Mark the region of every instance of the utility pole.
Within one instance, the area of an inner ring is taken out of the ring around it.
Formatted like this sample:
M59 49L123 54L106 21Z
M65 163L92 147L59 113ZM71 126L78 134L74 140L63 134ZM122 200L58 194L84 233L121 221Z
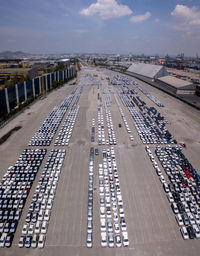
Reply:
M44 76L42 76L42 96L43 98L45 93L44 86Z

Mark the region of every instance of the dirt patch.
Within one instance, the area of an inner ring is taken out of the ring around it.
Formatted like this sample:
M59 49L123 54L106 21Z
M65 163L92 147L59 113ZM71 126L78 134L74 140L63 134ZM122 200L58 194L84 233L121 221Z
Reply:
M133 147L137 147L139 145L135 144L130 145Z
M13 133L21 129L23 127L21 126L17 126L12 129L10 131L0 138L0 145L4 143Z
M78 143L78 145L85 145L85 141L79 140Z
M187 143L195 143L195 140L193 139L184 137L183 139L182 137L182 141L185 141Z

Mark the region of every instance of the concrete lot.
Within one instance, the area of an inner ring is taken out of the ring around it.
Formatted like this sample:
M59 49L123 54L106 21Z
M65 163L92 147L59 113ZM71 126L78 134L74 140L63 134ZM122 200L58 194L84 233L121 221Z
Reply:
M0 255L110 255L199 255L200 245L198 239L187 241L183 240L166 195L147 155L134 126L132 117L117 96L135 139L130 141L115 100L111 92L112 104L110 108L116 136L118 143L115 147L116 159L123 200L130 245L128 248L101 248L100 241L99 206L98 181L98 164L102 162L102 149L108 146L97 146L97 86L91 86L85 85L78 104L80 108L70 142L70 146L66 147L67 152L60 176L50 220L45 247L44 249L19 249L17 245L29 206L43 167L50 151L53 147L53 142L49 148L47 154L39 171L24 209L15 237L13 245L10 249L0 249ZM66 85L50 94L43 100L36 103L13 120L0 131L0 137L17 125L21 124L22 128L10 137L5 143L0 146L0 178L4 174L9 166L15 163L20 154L27 145L29 140L55 105L59 105L74 87ZM199 135L200 119L200 112L168 95L142 82L138 81L141 87L149 91L166 106L158 109L169 121L168 127L177 140L186 142L187 148L182 151L197 170L200 165L200 139ZM94 189L93 249L86 249L87 202L89 163L89 151L91 146L98 147L101 155L95 156L94 181ZM83 71L82 73L100 73L99 77L112 76L116 74L109 71ZM90 142L92 119L95 118L95 143ZM144 95L140 91L139 94L149 106L158 107ZM106 122L104 109L105 138L107 138ZM107 79L101 80L104 88L107 84ZM122 123L122 128L118 128L118 123ZM101 93L104 102L106 95ZM151 146L152 153L156 146ZM54 138L54 141L58 133L59 128ZM60 128L67 114L67 112L61 124Z
M167 68L167 71L172 73L176 75L184 76L188 77L192 79L199 79L199 73L198 71L194 72L188 71L190 72L182 71L184 70L179 70L171 68Z

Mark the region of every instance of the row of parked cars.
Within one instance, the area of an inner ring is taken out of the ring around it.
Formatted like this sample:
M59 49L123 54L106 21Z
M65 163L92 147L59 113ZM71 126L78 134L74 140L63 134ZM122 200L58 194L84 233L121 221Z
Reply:
M130 103L132 103L131 100L126 93L127 90L123 91L123 88L118 88L118 93L124 105L128 107L130 113L134 120L134 123L138 132L139 135L144 145L145 144L167 144L167 140L165 139L160 131L156 126L150 119L151 118L147 118L141 110L140 113L142 115L139 115L139 114L135 107Z
M80 89L75 98L74 102L72 104L72 108L77 106L79 100L82 92L83 92L83 86L80 86Z
M89 165L89 177L88 194L88 210L87 227L87 241L86 239L87 248L92 248L93 244L93 184L94 166L94 148L92 147L90 148Z
M12 243L17 226L21 216L22 212L24 206L30 190L35 179L36 175L46 153L46 149L25 149L18 159L14 166L10 166L5 174L2 179L0 186L0 247L10 247Z
M74 97L76 91L76 87L67 98L62 102L60 106L58 106L54 107L50 114L47 117L42 124L39 129L33 136L29 142L29 146L49 146L61 122L66 112Z
M19 248L30 248L30 247L34 248L38 247L39 249L44 247L46 235L51 214L51 212L55 196L58 181L62 166L65 157L66 151L59 149L52 149L50 153L39 180L29 208L28 213L26 217L26 222L23 227L21 236L18 245Z
M134 81L132 81L129 77L125 76L117 75L118 76L114 76L113 79L110 80L109 84L114 85L123 85L121 86L126 85L134 85Z
M91 136L91 142L94 142L95 140L95 119L92 119L92 123Z
M114 247L128 246L129 244L127 229L125 219L125 215L123 207L123 202L120 187L119 178L115 156L114 148L112 147L111 149L103 150L103 164L99 164L99 189L100 211L100 218L101 240L101 247L108 247L112 248Z
M146 147L147 152L158 175L165 191L168 199L171 204L171 207L175 215L176 220L180 228L181 233L184 239L200 238L200 187L196 181L195 182L194 176L190 175L188 171L189 163L184 156L178 146L176 148L168 146L164 149L157 145L155 152L163 167L170 182L167 182L158 165L149 147Z
M116 76L111 80L110 79L110 84L115 85L120 85L125 86L130 85L134 85L146 96L153 102L158 106L160 107L164 107L164 105L156 98L149 92L141 88L136 81L134 81L128 77L122 76L118 76L120 75Z
M62 126L54 143L54 146L68 146L70 141L70 140L73 130L78 113L79 109L79 105L76 109L76 107L72 107L69 112Z
M106 94L105 107L111 107L111 105L112 101L111 96L109 92L109 90Z
M153 102L158 106L160 107L164 107L164 105L156 98L149 92L143 89L139 86L137 82L134 82L134 83L139 90L145 95Z
M138 133L144 145L145 144L167 144L167 141L163 136L159 130L154 124L149 122L149 119L147 122L147 119L141 118L135 108L131 107L129 107L129 110L135 122L134 123Z
M105 133L104 124L103 113L103 109L99 104L98 109L98 145L104 145L106 144Z
M77 106L81 94L83 90L83 86L81 86L79 91L75 98L75 99L72 104L71 108L62 126L54 143L54 146L68 146L70 141L70 140L73 130L75 123L79 110L79 106Z
M105 106L106 114L107 129L108 133L108 140L106 142L107 145L116 145L117 143L117 142L114 130L113 121L112 123L112 118L110 110L108 110Z
M125 125L126 129L129 135L131 132L131 130L130 129L124 113L117 98L116 94L114 94L115 99L119 109L122 119ZM130 135L130 140L133 141L134 140L134 136L132 135Z

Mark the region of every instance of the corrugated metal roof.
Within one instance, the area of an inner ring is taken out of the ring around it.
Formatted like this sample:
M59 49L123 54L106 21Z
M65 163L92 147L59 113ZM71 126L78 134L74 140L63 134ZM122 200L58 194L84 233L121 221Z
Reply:
M187 86L192 85L192 83L178 78L168 75L169 76L165 76L157 79L165 83L174 87L179 88Z
M156 75L163 67L162 65L144 64L145 63L133 63L128 69L127 71L131 72L144 76L151 78L154 78Z

